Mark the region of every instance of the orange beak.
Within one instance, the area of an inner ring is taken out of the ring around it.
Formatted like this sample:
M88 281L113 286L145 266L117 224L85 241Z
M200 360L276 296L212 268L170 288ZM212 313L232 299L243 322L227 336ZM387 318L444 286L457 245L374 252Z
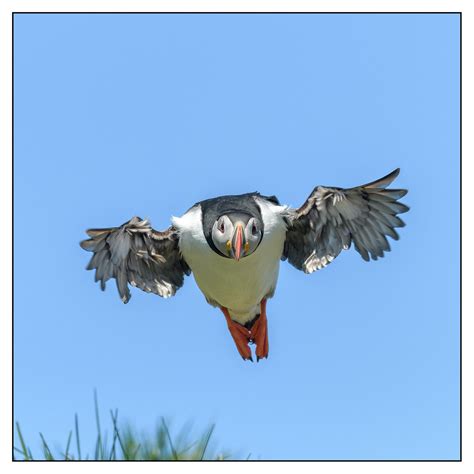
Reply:
M242 225L238 224L237 227L235 234L234 255L235 261L239 261L241 254L243 238L243 234L242 236L243 230Z

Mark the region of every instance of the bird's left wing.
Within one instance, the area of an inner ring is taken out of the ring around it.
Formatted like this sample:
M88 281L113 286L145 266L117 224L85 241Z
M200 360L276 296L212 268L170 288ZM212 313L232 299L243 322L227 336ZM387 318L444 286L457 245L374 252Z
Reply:
M288 220L288 227L282 259L286 259L295 267L307 273L311 273L324 267L339 255L341 251L349 248L352 242L364 260L376 259L384 256L384 251L391 251L386 235L397 241L399 237L395 229L406 224L396 215L410 210L407 206L397 201L408 192L403 189L384 189L399 175L399 168L384 177L367 184L348 189L319 186L315 188L306 201L299 209L291 210Z
M96 270L95 281L101 281L101 289L105 291L106 281L115 277L119 294L123 302L127 303L131 297L128 283L141 289L146 292L151 292L166 298L174 295L183 284L185 274L189 275L191 271L179 252L178 241L179 237L175 228L171 227L165 231L161 232L152 229L148 221L135 217L119 227L87 230L90 239L82 241L79 245L86 250L94 253L87 267L88 270Z

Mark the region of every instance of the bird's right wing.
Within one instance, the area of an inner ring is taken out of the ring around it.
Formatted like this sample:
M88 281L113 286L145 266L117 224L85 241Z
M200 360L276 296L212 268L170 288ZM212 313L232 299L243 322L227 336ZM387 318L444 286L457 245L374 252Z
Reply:
M153 230L147 220L136 217L118 227L86 230L90 238L79 243L83 249L94 253L86 269L91 270L95 269L95 281L101 281L101 289L105 291L106 281L115 277L119 294L123 302L127 303L131 297L128 283L141 289L146 292L152 292L165 298L173 296L183 284L184 276L191 273L190 269L180 254L178 243L179 237L174 226L163 232Z

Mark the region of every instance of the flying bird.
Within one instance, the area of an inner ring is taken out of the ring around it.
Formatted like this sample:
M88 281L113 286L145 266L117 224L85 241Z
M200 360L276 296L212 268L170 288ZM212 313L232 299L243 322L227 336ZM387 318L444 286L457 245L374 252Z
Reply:
M365 261L376 260L391 249L386 236L396 240L400 239L395 229L406 225L397 215L410 209L399 201L408 191L404 189L386 189L401 171L397 169L381 179L360 186L347 188L316 186L302 206L296 209L286 205L281 205L275 196L264 196L257 192L239 195L230 195L204 200L193 205L183 216L171 218L172 225L165 231L154 230L146 219L135 217L119 227L86 230L90 238L79 243L82 248L94 253L86 269L95 271L95 282L100 281L101 289L105 290L107 280L115 278L121 300L126 304L131 296L128 284L166 298L173 296L183 284L185 275L193 273L195 281L210 305L220 308L239 353L244 360L253 360L249 344L255 344L257 361L269 355L266 303L274 294L277 284L280 260L286 260L299 270L310 273L325 267L352 244Z

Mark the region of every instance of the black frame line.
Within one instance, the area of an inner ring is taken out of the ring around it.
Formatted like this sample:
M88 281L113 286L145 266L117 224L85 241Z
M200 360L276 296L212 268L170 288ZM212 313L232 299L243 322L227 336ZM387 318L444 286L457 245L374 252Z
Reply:
M22 462L13 458L13 449L15 436L14 429L14 300L14 183L14 105L14 24L16 15L192 15L286 15L455 15L459 16L459 84L460 88L459 95L459 159L460 171L459 175L460 233L460 277L459 300L460 304L459 325L459 387L460 391L459 404L459 459L332 459L298 459L270 460L261 459L255 460L225 460L221 461L207 460L203 461L191 460L179 460L178 462L270 462L274 463L283 462L412 462L462 462L462 11L412 12L312 12L267 12L263 11L255 12L169 12L149 11L115 12L111 11L89 12L63 12L59 11L43 12L28 11L22 12L12 11L12 109L11 113L12 121L12 221L12 333L12 462ZM147 460L134 461L120 460L109 461L85 460L75 460L71 461L61 460L50 461L37 459L29 462L156 462ZM163 462L175 462L177 461L159 461Z
M340 12L336 11L330 12L296 12L292 11L288 12L283 11L279 12L256 11L220 12L190 11L191 12L173 11L168 12L146 11L118 12L96 11L85 12L81 11L77 12L70 12L66 11L62 12L44 12L27 11L23 12L12 12L13 15L26 14L50 14L64 15L69 14L82 14L87 15L92 14L115 15L141 15L156 14L167 15L171 14L175 15L182 14L222 15L235 14L250 14L273 15L305 15L309 14L328 15L359 15L384 15L388 14L405 15L409 15L413 14L418 15L443 15L452 14L461 15L462 11L430 12L422 12L424 11L414 12L407 11L403 12L363 12L359 11L355 12Z

